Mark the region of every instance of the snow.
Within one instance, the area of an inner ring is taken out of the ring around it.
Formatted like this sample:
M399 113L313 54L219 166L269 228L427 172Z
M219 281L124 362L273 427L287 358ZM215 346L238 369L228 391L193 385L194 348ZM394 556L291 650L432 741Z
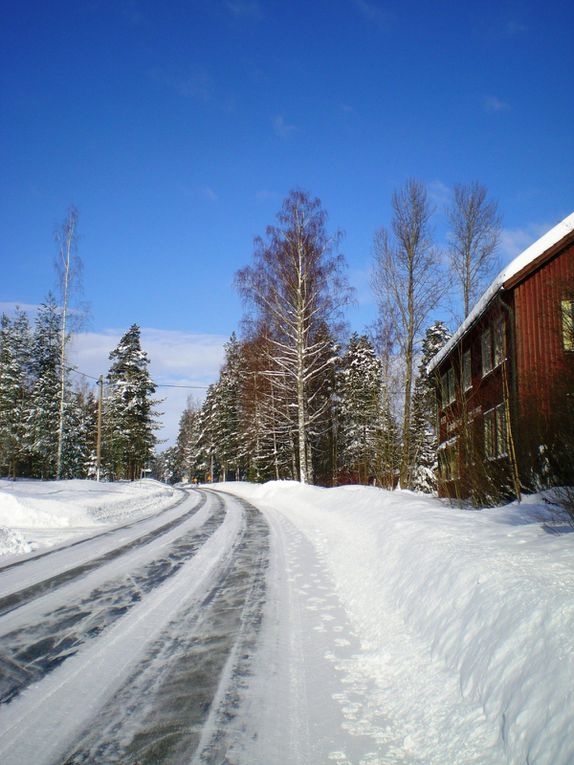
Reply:
M572 213L527 248L507 265L500 272L478 301L472 310L447 343L431 361L428 366L429 374L437 367L450 351L482 314L495 294L500 290L507 281L574 230L574 213Z
M571 731L574 723L574 559L571 534L548 534L544 524L550 515L540 498L531 498L525 505L478 511L457 510L439 500L403 491L389 492L370 487L344 487L328 490L275 481L259 487L247 484L226 484L225 489L244 496L265 511L292 525L315 549L330 576L349 626L335 635L329 654L342 673L341 705L346 728L358 736L367 732L379 746L352 762L481 763L572 763L574 759ZM323 601L325 592L313 584L313 571L302 571L301 579L311 603ZM338 641L349 639L358 645L351 656ZM331 758L349 762L349 754L336 749Z
M90 643L42 681L32 686L4 709L0 734L0 759L3 765L21 765L26 762L40 765L61 762L68 746L89 722L96 709L112 697L155 639L171 620L175 611L187 603L200 603L206 588L213 579L217 569L224 565L241 521L241 515L229 515L197 554L183 565L176 574L150 593L149 597L138 604L108 630L101 639ZM51 700L48 706L45 702L46 696Z
M99 533L103 527L111 526L157 512L174 502L175 490L156 481L145 479L135 482L98 483L94 481L72 480L47 482L35 480L0 480L0 556L23 553L45 547L51 547L71 538Z
M312 765L335 762L345 765L498 765L568 765L574 761L574 561L572 533L553 524L551 512L539 496L527 497L522 504L478 511L454 508L435 498L408 492L353 486L325 489L284 481L258 485L243 483L214 484L212 488L243 497L260 509L271 530L271 554L264 611L251 671L241 679L238 709L226 724L225 737L230 741L225 760L240 765ZM237 502L217 532L179 571L46 677L0 711L0 753L3 762L53 762L104 704L110 701L161 630L190 629L174 613L196 603L198 608L232 553L242 521ZM20 481L0 483L0 511L8 532L34 545L37 533L85 535L124 520L155 512L173 490L153 481L125 484ZM6 627L40 618L55 597L74 602L75 590L91 591L103 577L96 570L83 579L12 612ZM154 559L154 549L140 549L109 563L108 576L128 575L132 559ZM5 578L23 576L24 566L4 571ZM189 527L201 523L202 512L186 521ZM52 555L33 564L49 565ZM106 536L88 543L106 545ZM204 762L199 753L190 762Z

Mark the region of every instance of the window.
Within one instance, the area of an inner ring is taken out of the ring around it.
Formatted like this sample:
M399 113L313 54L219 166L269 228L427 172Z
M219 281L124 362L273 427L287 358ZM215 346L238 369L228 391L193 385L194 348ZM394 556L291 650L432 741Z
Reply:
M505 360L506 356L505 327L504 319L498 319L492 328L487 328L482 334L481 341L482 376L486 375Z
M439 453L439 464L440 474L443 480L448 481L455 480L459 477L458 464L458 445L456 437L442 446Z
M450 367L445 374L442 375L441 380L441 397L443 408L454 402L456 397L454 368Z
M494 367L495 367L502 363L506 359L505 346L505 332L504 319L499 319L494 326L493 341L493 355Z
M564 351L574 351L574 300L567 299L561 301L562 325L562 334Z
M507 456L508 450L508 441L506 416L504 406L505 405L501 404L484 413L484 446L485 456L488 460Z
M492 340L490 327L482 333L481 342L482 375L485 375L492 370Z
M472 388L472 379L471 356L471 351L467 350L463 355L462 364L462 385L464 392Z

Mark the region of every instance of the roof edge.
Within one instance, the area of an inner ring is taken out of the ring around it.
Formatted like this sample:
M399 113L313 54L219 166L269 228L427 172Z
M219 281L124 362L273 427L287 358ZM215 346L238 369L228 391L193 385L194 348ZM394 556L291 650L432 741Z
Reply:
M467 317L460 325L447 343L431 360L427 366L427 370L430 374L444 359L452 349L474 324L480 319L496 293L505 288L510 288L526 277L528 273L543 262L543 258L549 250L558 251L564 239L574 232L574 211L523 251L506 266L500 272L483 294Z

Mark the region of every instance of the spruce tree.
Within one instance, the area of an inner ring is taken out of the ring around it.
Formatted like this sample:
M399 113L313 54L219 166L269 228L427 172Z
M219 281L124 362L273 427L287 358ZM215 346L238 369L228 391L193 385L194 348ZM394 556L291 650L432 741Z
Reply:
M379 443L379 453L376 472L377 482L381 487L391 490L395 488L399 477L401 450L400 430L393 410L387 381L384 377L381 392L381 416L382 430Z
M339 379L339 438L342 473L350 473L359 483L367 483L368 479L376 474L382 436L382 418L381 395L382 385L381 364L367 336L354 333L351 337L342 361L342 368Z
M241 389L243 364L241 346L234 333L225 345L225 361L220 373L217 389L217 402L213 412L214 441L219 464L221 465L221 479L225 480L230 470L238 480L241 468L240 452L241 432Z
M28 319L24 311L18 310L13 321L3 314L1 318L0 335L0 471L15 478L18 473L20 466L25 457L25 431L29 401L31 341Z
M141 348L140 329L135 323L125 334L118 345L110 354L111 366L106 379L108 393L105 404L104 420L105 450L104 462L109 474L114 478L133 480L140 477L143 468L152 455L156 439L154 433L158 426L154 418L157 413L153 408L159 402L152 398L156 388L149 374L149 358Z
M180 480L185 480L189 481L197 477L198 467L198 452L199 426L200 406L190 398L185 409L180 418L177 442L177 472L181 476Z
M197 444L198 448L198 470L203 473L207 481L214 481L220 469L217 453L216 433L217 429L217 411L219 404L219 383L214 383L208 387L205 399L198 418L198 426L199 432Z
M93 477L89 475L92 462L92 454L95 454L97 407L96 399L93 392L85 387L73 390L68 390L65 397L61 466L61 478L80 478Z
M434 384L427 371L427 367L430 361L446 343L450 337L449 331L444 323L437 321L427 329L422 345L422 353L418 369L418 374L415 384L412 407L411 435L410 439L411 449L410 463L411 467L410 489L428 493L436 493L437 455L436 406Z
M317 339L323 348L322 359L323 374L316 377L310 389L310 398L309 407L313 415L313 423L310 429L309 437L315 481L318 485L331 486L336 483L337 475L337 416L338 412L337 389L337 380L341 361L339 345L335 340L328 326L324 324L318 328Z
M153 467L152 473L154 478L165 483L172 484L178 483L182 478L180 467L178 450L178 446L171 446L155 456L152 463Z
M32 457L32 475L42 478L53 478L56 474L58 443L61 375L60 364L60 320L59 311L52 293L40 307L35 320L35 329L32 344L32 359L31 368L33 381L24 437L26 446Z

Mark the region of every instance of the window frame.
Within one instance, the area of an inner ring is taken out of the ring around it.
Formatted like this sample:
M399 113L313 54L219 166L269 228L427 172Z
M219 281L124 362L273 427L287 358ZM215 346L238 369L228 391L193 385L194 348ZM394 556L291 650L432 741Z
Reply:
M443 409L453 404L456 400L456 379L453 366L451 365L441 377L441 403Z
M463 391L465 392L472 389L472 361L471 350L470 348L464 352L462 358L462 378L461 382Z
M493 369L501 365L506 360L505 323L503 318L499 318L493 325L492 340L492 357Z
M574 351L574 298L566 298L561 300L561 323L562 345L563 349L568 352Z
M444 481L455 481L460 478L459 461L459 455L458 436L456 436L442 445L439 452L439 472L440 478Z
M481 368L483 377L490 373L493 369L492 336L492 331L489 325L481 334Z
M504 403L499 404L484 412L483 419L483 433L484 453L486 460L494 460L508 457L508 431L505 407Z

